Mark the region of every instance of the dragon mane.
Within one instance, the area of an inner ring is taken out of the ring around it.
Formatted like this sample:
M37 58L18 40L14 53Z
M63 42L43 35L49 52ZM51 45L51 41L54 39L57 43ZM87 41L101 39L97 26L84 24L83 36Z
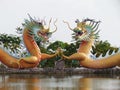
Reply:
M74 33L72 35L73 39L77 41L84 41L82 40L87 41L89 41L92 37L94 39L98 39L99 37L99 33L100 29L99 31L98 29L100 22L101 21L95 21L92 19L84 19L81 23L78 19L74 22L77 23L77 27L73 29Z

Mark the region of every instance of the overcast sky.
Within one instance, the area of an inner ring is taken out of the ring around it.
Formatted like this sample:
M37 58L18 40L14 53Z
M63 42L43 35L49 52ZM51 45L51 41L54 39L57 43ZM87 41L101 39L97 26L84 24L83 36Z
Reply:
M69 42L72 40L71 35L72 31L70 31L66 25L61 21L65 20L69 22L72 28L73 27L74 28L76 24L73 22L77 19L81 20L85 18L89 18L99 20L103 21L102 22L100 25L99 29L101 30L100 33L100 39L103 40L108 40L112 45L116 46L120 46L120 0L0 0L0 33L17 34L15 33L15 29L17 26L21 26L25 18L28 18L27 14L28 12L31 16L42 19L45 18L48 22L51 17L52 17L54 21L57 17L58 21L57 23L58 31L52 36L51 40L53 41L60 40L65 42ZM51 29L54 29L54 26L51 26Z

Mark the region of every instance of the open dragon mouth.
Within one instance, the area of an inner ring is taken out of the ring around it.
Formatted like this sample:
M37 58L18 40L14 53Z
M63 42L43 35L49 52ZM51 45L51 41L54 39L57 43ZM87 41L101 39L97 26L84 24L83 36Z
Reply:
M38 36L44 41L48 41L48 40L50 36L49 34L51 33L46 33L38 32Z
M78 30L74 29L73 28L74 33L72 35L73 39L77 40L78 41L87 40L89 36L87 35L89 35L87 31L85 29L84 31L81 29L76 29Z

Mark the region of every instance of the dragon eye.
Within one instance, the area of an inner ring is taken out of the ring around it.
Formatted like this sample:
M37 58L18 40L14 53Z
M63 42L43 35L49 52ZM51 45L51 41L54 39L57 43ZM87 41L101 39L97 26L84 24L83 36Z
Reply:
M40 22L37 23L42 26L42 23Z
M81 31L77 32L79 35L82 35L83 33L84 32Z

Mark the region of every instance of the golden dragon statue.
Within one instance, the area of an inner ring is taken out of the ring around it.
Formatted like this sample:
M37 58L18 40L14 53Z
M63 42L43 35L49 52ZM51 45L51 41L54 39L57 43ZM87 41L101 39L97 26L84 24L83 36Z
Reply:
M30 19L28 20L29 19L25 19L25 22L21 25L23 25L23 37L22 35L24 43L28 51L30 52L31 56L20 58L19 59L12 56L3 50L3 48L0 48L0 61L5 65L10 68L32 68L37 67L37 66L40 62L42 60L48 59L53 57L57 55L57 52L53 54L49 55L51 54L41 53L41 52L35 40L35 38L38 38L42 41L40 42L44 42L48 41L49 38L52 34L53 33L57 30L56 21L58 20L54 21L55 29L54 31L50 32L50 27L51 19L50 19L48 28L45 28L45 21L43 20L39 21L41 20L37 20L33 19L28 13Z
M79 60L81 66L89 68L98 69L109 68L113 67L118 66L120 65L120 53L117 53L113 55L111 55L108 57L104 57L99 59L99 57L97 60L93 59L89 56L90 52L91 49L93 44L94 44L94 42L98 37L99 30L98 29L100 22L101 21L96 21L92 19L88 19L88 18L80 22L78 19L75 21L77 24L77 25L74 29L70 27L69 23L65 21L63 22L65 23L69 26L67 27L74 32L73 34L73 38L76 40L81 42L77 52L69 56L64 55L62 50L60 51L63 58L69 60Z

